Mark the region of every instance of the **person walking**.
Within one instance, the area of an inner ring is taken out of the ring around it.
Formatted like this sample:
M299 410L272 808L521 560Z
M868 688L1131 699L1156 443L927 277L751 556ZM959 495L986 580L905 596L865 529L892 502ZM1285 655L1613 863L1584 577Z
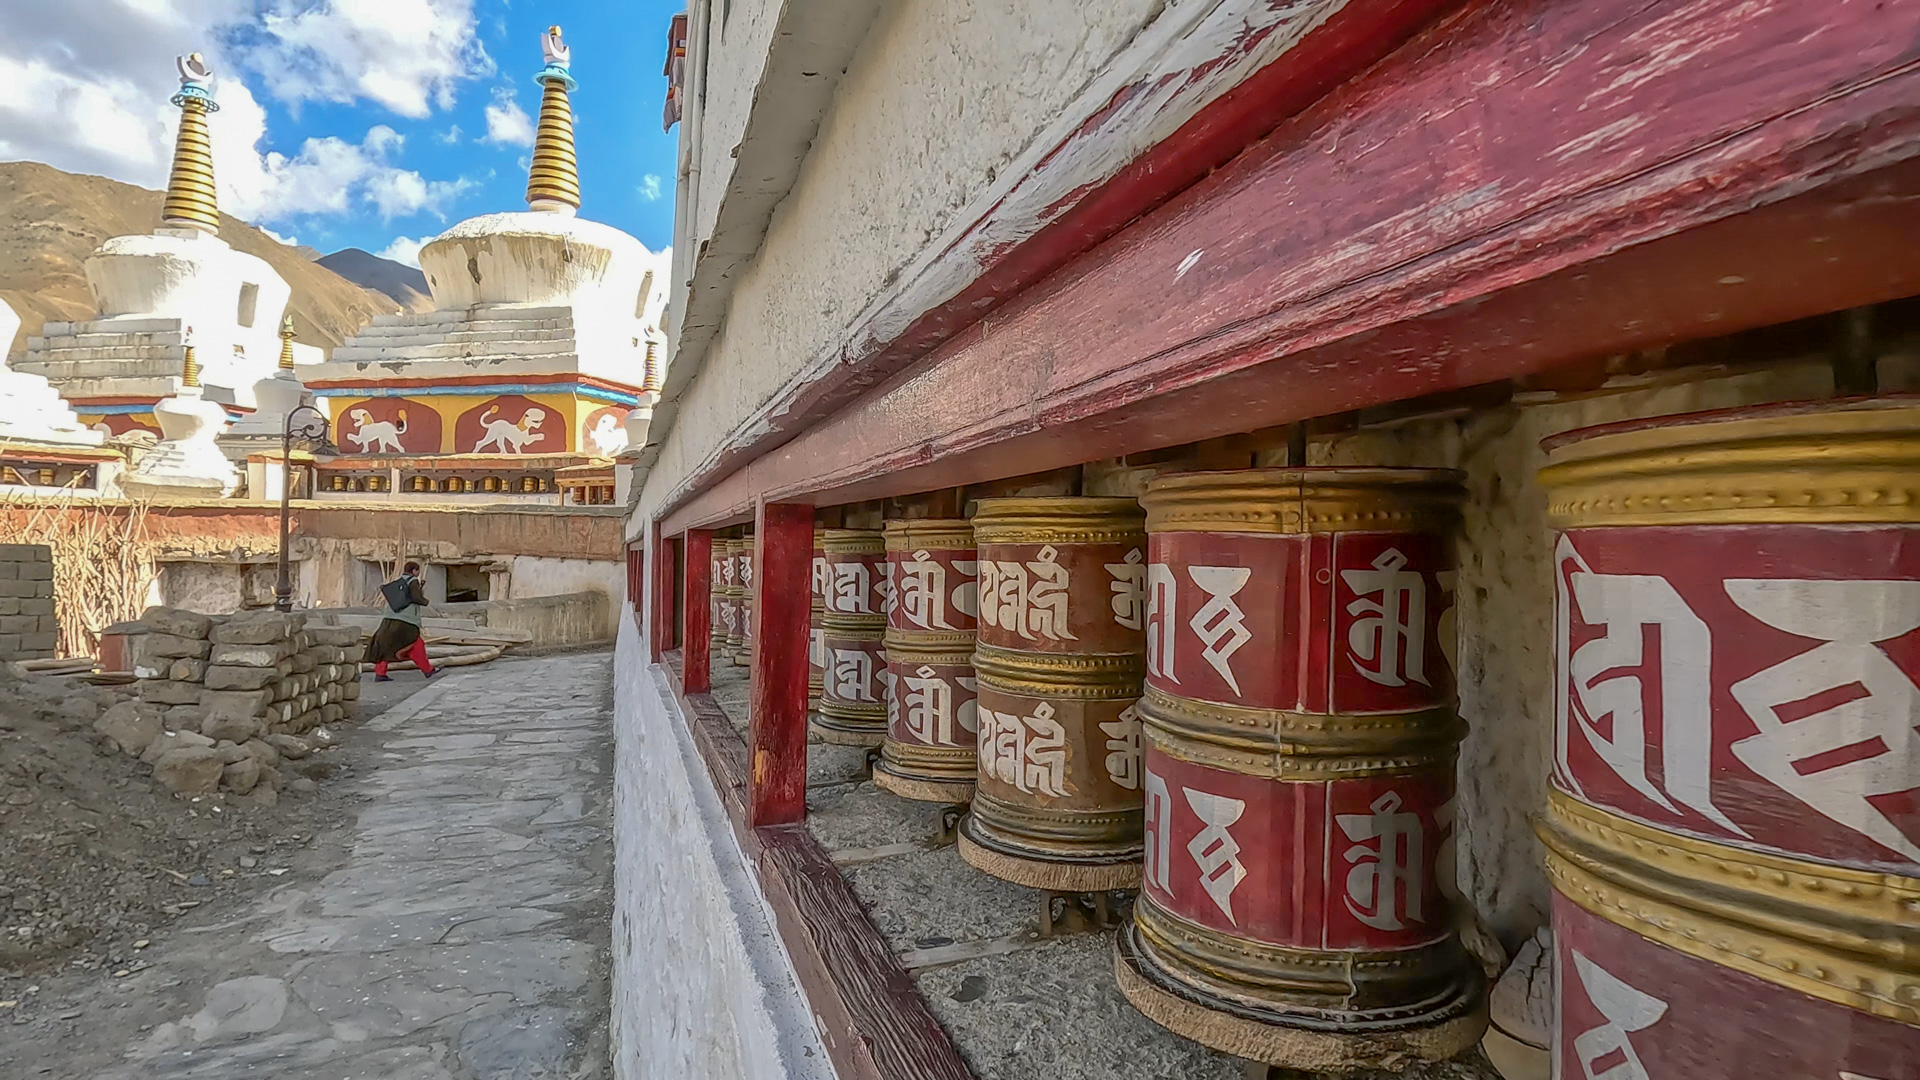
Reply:
M418 562L407 562L400 577L382 586L383 616L369 643L365 659L374 664L375 682L393 681L387 673L389 662L410 659L428 680L437 674L429 660L421 629L421 613L427 602Z

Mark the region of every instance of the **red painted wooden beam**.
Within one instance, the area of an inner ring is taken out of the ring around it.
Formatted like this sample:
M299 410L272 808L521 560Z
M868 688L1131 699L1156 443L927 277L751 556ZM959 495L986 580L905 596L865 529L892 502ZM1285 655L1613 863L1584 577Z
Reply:
M712 608L712 532L707 530L689 530L681 540L685 563L682 594L683 630L682 693L688 695L710 693Z
M1832 190L1760 229L1768 206L1920 155L1920 5L1794 0L1668 0L1631 7L1549 0L1478 4L1440 23L1364 75L1282 125L1260 145L826 421L673 510L669 529L733 516L759 498L843 501L1018 473L1400 399L1542 369L1580 356L1738 329L1912 293L1915 252L1875 233L1912 217L1899 179L1864 197ZM1725 221L1732 258L1687 245L1685 235ZM1687 259L1633 256L1677 243Z
M811 610L810 578L813 542L813 508L807 505L767 503L760 506L755 531L753 655L751 660L749 749L751 766L749 824L754 827L794 823L804 819L807 746L808 651Z

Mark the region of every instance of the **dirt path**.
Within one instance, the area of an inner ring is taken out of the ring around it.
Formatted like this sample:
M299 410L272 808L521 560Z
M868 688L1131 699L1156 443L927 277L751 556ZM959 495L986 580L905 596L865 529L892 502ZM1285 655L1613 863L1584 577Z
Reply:
M0 1076L68 1080L216 1080L264 1075L286 1080L500 1080L512 1077L599 1077L606 1071L610 746L609 655L599 653L497 662L445 676L354 731L334 825L320 824L306 845L248 873L279 871L254 898L159 930L125 974L74 972L46 979L12 1018L0 1012Z

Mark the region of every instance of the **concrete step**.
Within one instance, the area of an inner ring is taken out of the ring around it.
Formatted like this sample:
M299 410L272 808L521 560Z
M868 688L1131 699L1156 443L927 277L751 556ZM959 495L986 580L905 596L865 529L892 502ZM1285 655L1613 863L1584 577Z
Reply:
M575 352L571 342L495 342L468 344L447 344L381 347L354 345L343 345L335 349L331 357L333 363L342 363L484 359L522 359L526 358L570 356Z

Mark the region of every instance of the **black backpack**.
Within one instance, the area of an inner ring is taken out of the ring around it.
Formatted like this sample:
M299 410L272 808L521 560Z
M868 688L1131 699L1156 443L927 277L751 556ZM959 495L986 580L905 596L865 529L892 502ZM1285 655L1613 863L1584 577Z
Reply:
M413 605L412 586L413 578L403 577L381 585L381 591L390 609L396 613L400 612Z

